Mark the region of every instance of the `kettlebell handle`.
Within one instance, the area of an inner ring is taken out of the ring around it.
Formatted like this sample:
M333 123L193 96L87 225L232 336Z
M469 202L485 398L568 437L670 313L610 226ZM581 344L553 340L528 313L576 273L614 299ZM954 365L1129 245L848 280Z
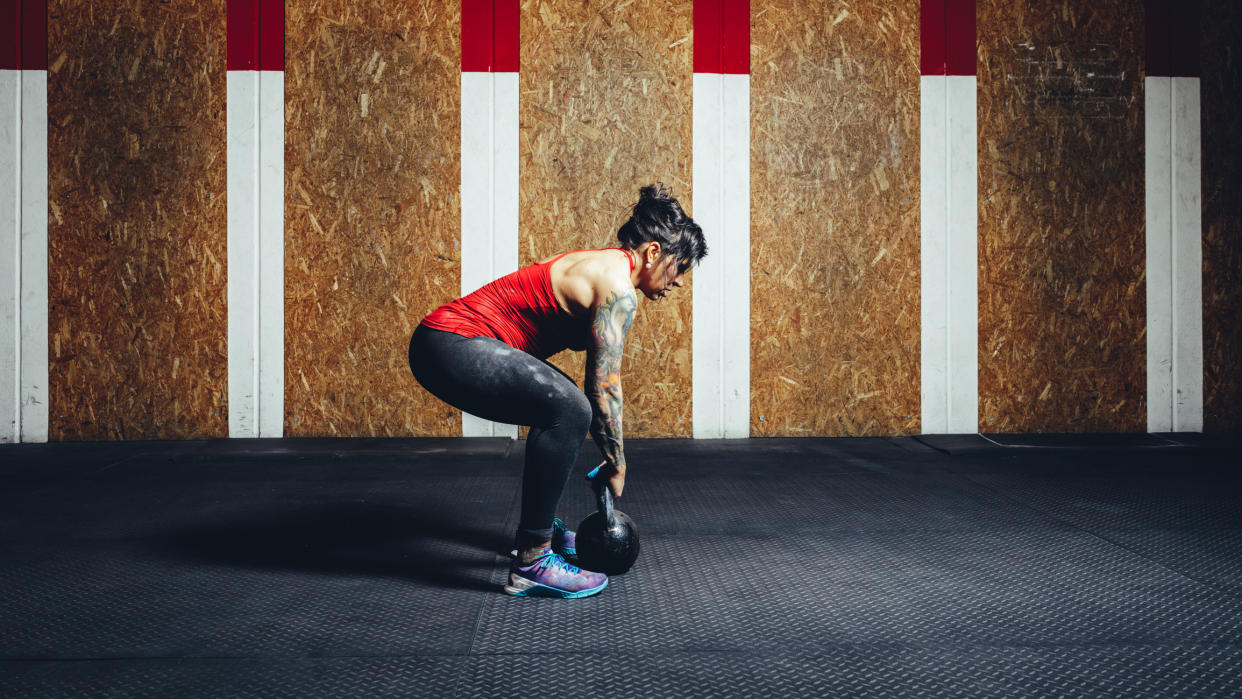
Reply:
M615 521L613 496L607 481L599 477L600 470L607 462L603 462L588 473L586 477L591 484L595 493L598 511L604 515L605 519L611 526Z

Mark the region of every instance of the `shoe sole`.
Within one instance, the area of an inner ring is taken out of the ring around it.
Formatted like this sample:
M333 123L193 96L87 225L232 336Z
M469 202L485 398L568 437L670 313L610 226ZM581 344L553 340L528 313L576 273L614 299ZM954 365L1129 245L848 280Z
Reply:
M511 575L509 583L504 586L504 592L512 596L527 597L533 596L563 598L563 599L582 598L597 594L606 588L608 584L607 578L599 587L575 592L547 586L527 579Z

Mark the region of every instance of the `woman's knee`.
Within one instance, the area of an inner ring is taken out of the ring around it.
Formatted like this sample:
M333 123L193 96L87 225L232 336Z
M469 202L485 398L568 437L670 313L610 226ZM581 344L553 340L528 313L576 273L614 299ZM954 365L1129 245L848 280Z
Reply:
M565 423L576 433L586 434L590 428L593 417L593 411L590 400L580 390L568 391L568 396L565 402L566 408Z

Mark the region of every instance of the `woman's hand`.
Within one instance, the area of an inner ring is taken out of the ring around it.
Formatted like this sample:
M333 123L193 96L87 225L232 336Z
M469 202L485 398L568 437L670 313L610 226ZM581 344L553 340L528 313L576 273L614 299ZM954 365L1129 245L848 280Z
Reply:
M592 471L593 476L588 473L588 480L593 480L596 478L604 479L608 484L614 498L620 498L624 489L626 470L625 466L617 467L605 461Z
M612 475L608 477L608 484L612 491L615 498L620 498L624 489L626 473L623 466L620 470L610 467L604 470L612 470Z

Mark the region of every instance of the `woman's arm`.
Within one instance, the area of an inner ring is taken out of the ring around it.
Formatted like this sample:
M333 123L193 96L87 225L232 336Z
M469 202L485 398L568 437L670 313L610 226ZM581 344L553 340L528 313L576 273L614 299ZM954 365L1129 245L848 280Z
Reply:
M591 342L587 351L585 391L593 406L593 417L591 435L612 470L611 475L605 470L602 474L613 482L614 495L619 496L624 483L626 464L623 450L621 365L625 339L637 308L637 297L631 288L614 288L605 293L603 300L595 310L591 325Z

